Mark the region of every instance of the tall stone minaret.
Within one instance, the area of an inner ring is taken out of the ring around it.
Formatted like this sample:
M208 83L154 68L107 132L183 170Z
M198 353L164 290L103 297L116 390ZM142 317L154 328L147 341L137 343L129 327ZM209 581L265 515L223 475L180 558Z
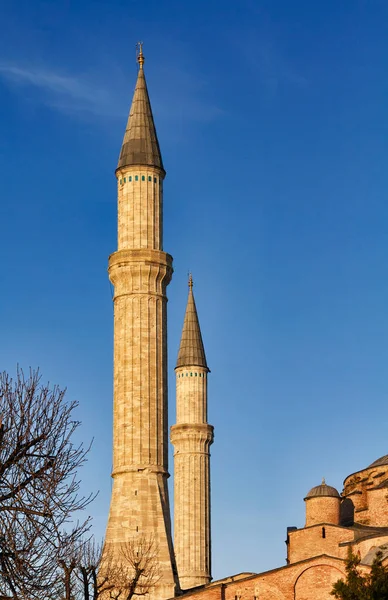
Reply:
M138 77L116 172L118 191L118 250L109 257L109 276L114 288L114 399L113 422L113 485L109 517L106 534L104 555L119 556L122 542L153 538L159 563L160 579L150 596L158 600L174 596L177 580L172 544L168 488L167 347L166 287L172 276L172 256L163 252L162 237L162 189L165 173L153 119L143 67L144 59L140 44L138 59L139 66Z
M193 282L190 274L188 299L176 369L176 404L177 408L176 423L171 429L171 441L174 447L174 543L180 587L187 589L208 583L211 579L210 487L210 457L209 448L213 441L213 427L207 423L207 377L209 373L193 293Z

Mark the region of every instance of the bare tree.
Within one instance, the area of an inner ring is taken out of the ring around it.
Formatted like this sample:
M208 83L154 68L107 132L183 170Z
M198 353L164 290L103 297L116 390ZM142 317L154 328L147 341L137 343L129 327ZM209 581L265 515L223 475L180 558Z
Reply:
M103 570L101 568L103 544L99 544L92 538L83 543L80 548L78 554L78 561L76 573L80 584L78 595L85 600L96 600L101 596L112 590L117 579L119 568L110 557L105 562Z
M17 599L39 599L53 597L57 594L57 571L62 550L74 544L89 527L89 518L74 524L74 514L86 508L94 496L80 496L80 483L77 470L84 464L89 448L74 444L72 439L80 423L72 418L78 402L65 402L65 390L42 384L39 371L31 371L27 377L19 368L14 381L6 372L0 374L0 595Z
M61 571L61 587L58 596L67 600L97 600L101 597L116 600L130 600L135 596L143 596L149 593L159 580L158 553L157 547L152 538L139 536L121 544L118 555L112 555L106 547L103 553L103 546L96 543L93 538L87 540L72 548L68 548L67 555L62 557L58 563Z
M148 537L139 535L121 544L119 555L115 557L109 554L109 548L105 549L104 557L104 561L101 565L101 574L106 572L108 581L114 586L109 591L109 597L113 600L130 600L135 596L143 596L151 592L160 579L160 573L158 559L159 550L153 537ZM106 566L106 561L109 568L105 572Z

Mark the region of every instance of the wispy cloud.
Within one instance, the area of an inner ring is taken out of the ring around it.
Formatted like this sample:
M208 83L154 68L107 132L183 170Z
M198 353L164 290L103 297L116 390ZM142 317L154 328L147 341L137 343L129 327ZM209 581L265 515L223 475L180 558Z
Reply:
M15 89L28 87L34 92L36 101L64 113L87 117L116 117L121 118L127 113L131 92L127 82L125 94L121 88L124 77L120 69L113 78L112 73L106 73L103 83L101 73L99 81L89 76L68 76L49 69L0 62L0 79ZM221 116L224 112L206 99L205 85L194 76L171 68L162 78L156 72L152 87L153 104L159 116L167 122L172 119L180 121L209 122Z
M102 116L120 116L122 111L117 98L110 92L86 79L67 76L45 69L30 67L23 67L10 63L0 63L0 77L9 85L34 88L39 94L39 101L46 105L68 113L89 113Z

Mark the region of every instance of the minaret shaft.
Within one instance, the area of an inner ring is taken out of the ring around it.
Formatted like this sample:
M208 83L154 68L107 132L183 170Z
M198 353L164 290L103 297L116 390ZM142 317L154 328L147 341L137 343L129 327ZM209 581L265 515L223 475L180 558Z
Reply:
M163 179L160 175L160 169L144 168L139 167L135 170L121 170L117 172L118 182L118 249L135 249L146 248L162 250L163 246L162 234L163 230L162 214L163 190Z
M118 184L118 250L109 257L109 276L114 288L114 395L113 418L113 487L104 553L119 561L123 542L129 541L135 544L137 539L153 540L158 564L158 580L148 596L152 600L174 597L177 582L175 562L172 545L169 501L167 485L168 467L167 360L167 337L166 288L172 277L172 257L162 251L162 187L164 172L141 61L140 69L116 175Z
M211 538L210 515L210 455L209 448L213 441L213 427L207 423L207 379L209 370L207 366L191 284L176 370L176 395L177 415L176 424L171 429L171 441L174 446L174 546L180 586L184 590L209 583L211 579Z
M167 474L168 461L167 432L167 377L166 346L167 342L166 319L166 287L172 275L171 257L163 252L151 250L121 250L111 255L109 263L109 275L115 289L114 300L114 400L113 451L113 474L120 470L136 470L144 468L153 468L160 472Z

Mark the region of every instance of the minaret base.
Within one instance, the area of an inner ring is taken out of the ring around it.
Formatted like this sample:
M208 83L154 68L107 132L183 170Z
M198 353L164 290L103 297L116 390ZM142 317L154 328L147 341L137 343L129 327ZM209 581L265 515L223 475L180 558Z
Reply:
M149 468L138 471L120 472L114 476L111 503L105 541L104 560L109 562L110 558L119 564L123 546L127 543L135 546L142 541L152 541L155 554L155 562L158 566L153 585L146 597L151 600L164 600L175 596L177 589L177 578L171 538L170 512L168 498L166 476L159 472L157 466L155 470Z

